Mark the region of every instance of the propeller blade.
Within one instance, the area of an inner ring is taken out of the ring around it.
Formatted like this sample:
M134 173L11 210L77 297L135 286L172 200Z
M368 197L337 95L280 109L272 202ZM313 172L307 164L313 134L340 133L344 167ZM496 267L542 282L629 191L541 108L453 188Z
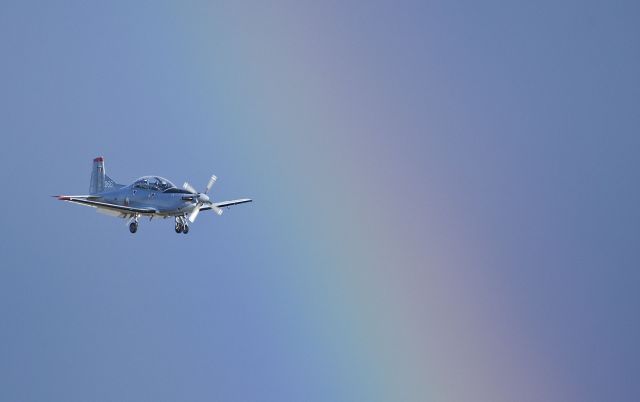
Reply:
M191 186L188 182L184 182L183 186L183 190L184 189L191 192L192 193L196 194L198 193L196 189Z
M212 175L207 184L204 192L206 195L216 181L217 179L218 178L214 175Z
M200 211L200 209L202 205L200 204L198 204L190 214L189 213L188 220L192 223L194 223Z
M216 206L212 204L211 206L211 210L218 215L222 215L223 211L223 209Z

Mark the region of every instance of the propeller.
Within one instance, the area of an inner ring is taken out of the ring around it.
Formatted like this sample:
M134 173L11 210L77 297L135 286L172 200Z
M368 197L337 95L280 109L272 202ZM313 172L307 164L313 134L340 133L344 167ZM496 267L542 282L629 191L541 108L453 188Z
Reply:
M212 175L207 184L205 188L205 189L204 193L207 194L215 182L216 182L217 178L215 175Z
M196 189L193 187L187 182L186 181L183 185L183 188L188 191L192 193L198 194L196 193L198 193Z
M188 219L192 224L197 217L200 211L200 209L206 205L214 212L218 215L222 215L223 211L222 209L214 205L207 194L210 190L217 179L216 175L212 175L207 184L205 188L204 192L200 193L192 186L186 181L183 185L184 189L194 194L192 198L196 205L192 212L189 214Z

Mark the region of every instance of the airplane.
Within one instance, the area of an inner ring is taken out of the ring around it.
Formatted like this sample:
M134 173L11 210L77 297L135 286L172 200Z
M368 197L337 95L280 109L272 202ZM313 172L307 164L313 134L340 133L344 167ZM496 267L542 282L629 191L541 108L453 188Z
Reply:
M222 214L224 208L253 201L249 199L238 199L229 201L213 202L208 193L217 179L215 175L210 178L203 192L199 192L187 182L183 183L183 188L178 188L170 181L158 176L145 176L140 178L128 185L118 184L105 173L104 158L101 156L94 159L91 176L89 195L56 195L56 199L96 208L98 212L122 218L128 219L129 230L133 234L137 232L140 217L147 216L151 219L157 217L165 219L171 217L175 217L175 232L187 234L189 230L189 223L194 223L199 212L210 210L218 215Z

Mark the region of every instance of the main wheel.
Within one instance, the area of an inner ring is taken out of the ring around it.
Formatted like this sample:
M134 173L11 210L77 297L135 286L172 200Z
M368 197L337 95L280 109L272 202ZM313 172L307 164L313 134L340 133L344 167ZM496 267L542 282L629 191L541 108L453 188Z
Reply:
M132 234L137 232L138 224L135 222L131 222L129 225L129 229Z
M176 223L175 228L175 232L177 233L181 233L183 229L182 225L178 223Z
M186 234L189 232L189 227L188 225L184 225L183 229L183 233Z

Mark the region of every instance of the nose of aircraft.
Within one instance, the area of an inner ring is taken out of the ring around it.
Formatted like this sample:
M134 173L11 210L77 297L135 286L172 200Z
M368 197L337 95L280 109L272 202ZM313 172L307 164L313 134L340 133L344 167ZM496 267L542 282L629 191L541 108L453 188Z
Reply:
M198 195L198 200L203 203L209 202L210 199L209 199L208 195L201 193L199 194Z

